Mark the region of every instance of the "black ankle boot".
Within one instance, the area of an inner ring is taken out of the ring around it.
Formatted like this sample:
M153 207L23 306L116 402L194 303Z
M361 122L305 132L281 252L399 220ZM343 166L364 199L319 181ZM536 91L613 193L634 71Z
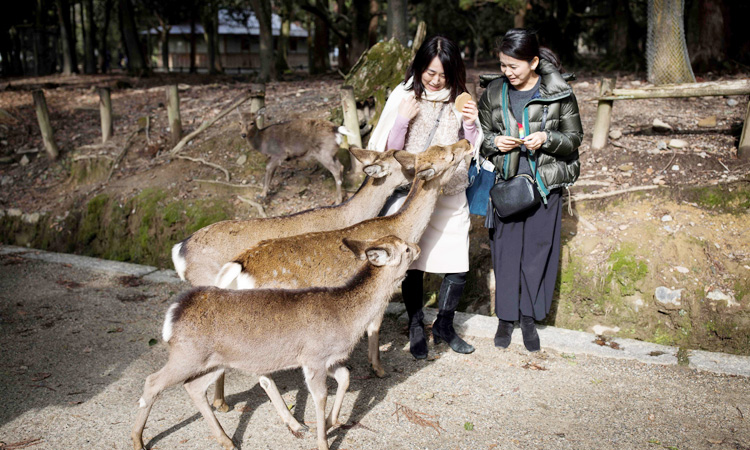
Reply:
M423 272L416 270L408 270L406 277L402 283L402 294L409 319L409 330L410 352L417 359L426 359L428 355L428 350L424 325L423 321L424 315L422 308L423 287Z
M445 278L442 283L438 298L439 312L432 328L434 342L437 344L442 340L448 343L453 351L464 354L472 353L476 348L467 343L456 334L453 324L456 309L463 291L465 283L457 283Z
M529 316L522 316L520 322L523 338L524 344L527 350L531 352L535 352L540 350L540 341L539 336L537 332L536 325L533 317Z
M511 342L512 333L514 328L514 321L507 321L499 319L497 330L494 339L494 346L501 348L508 348Z

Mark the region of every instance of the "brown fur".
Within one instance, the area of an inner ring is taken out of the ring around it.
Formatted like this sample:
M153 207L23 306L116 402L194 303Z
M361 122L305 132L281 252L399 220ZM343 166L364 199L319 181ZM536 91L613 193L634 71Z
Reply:
M312 231L323 231L336 229L352 225L375 216L383 206L388 198L397 187L404 185L413 178L413 173L403 168L394 157L394 151L380 152L358 149L350 149L351 153L363 163L365 171L369 176L354 196L343 203L333 206L316 208L294 214L279 217L221 221L207 226L197 231L177 245L178 253L172 255L176 269L183 263L177 259L184 259L184 272L179 275L195 286L204 285L213 285L217 274L223 265L231 260L243 250L254 246L263 240L297 235Z
M336 139L339 127L329 121L317 119L301 119L270 125L260 130L257 125L257 117L263 114L264 108L256 114L251 112L246 118L241 115L241 135L250 144L251 148L269 157L266 167L262 193L263 198L267 196L273 174L281 162L303 158L316 160L332 173L335 181L337 193L337 203L342 202L342 193L341 189L343 169L336 156L339 149L339 144Z
M303 366L308 387L316 404L318 450L327 450L325 407L327 393L325 378L331 367L348 372L345 367L336 366L347 357L371 321L382 315L393 292L401 281L410 264L419 254L419 248L393 236L387 236L374 241L361 242L343 241L361 259L369 258L370 262L340 287L297 290L266 289L237 291L206 287L195 288L180 298L167 317L172 327L169 360L161 370L147 377L139 411L131 435L135 450L143 449L142 433L155 398L167 387L182 382L219 442L228 450L235 448L233 443L222 429L208 403L205 392L218 373L229 367L262 374ZM340 404L338 397L331 415L337 415Z

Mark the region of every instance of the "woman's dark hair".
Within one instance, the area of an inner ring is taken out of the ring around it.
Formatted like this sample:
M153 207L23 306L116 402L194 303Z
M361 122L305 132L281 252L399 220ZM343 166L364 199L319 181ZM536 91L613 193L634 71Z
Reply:
M422 75L436 56L443 65L446 86L450 89L452 102L461 93L466 91L466 72L463 60L458 46L448 38L437 35L429 38L419 48L412 63L406 73L404 83L413 76L412 88L416 99L420 100L425 88L422 82Z
M546 47L540 46L536 32L523 28L515 28L507 31L505 35L498 41L497 52L498 56L502 53L513 58L531 63L534 57L547 60L561 73L565 72L557 56L553 51Z

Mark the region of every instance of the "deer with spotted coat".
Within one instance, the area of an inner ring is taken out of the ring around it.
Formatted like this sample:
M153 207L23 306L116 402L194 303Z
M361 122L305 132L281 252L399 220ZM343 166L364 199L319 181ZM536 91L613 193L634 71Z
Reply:
M339 383L336 397L329 419L325 417L327 394L326 377L330 372L338 379L338 373L347 369L342 365L370 323L381 318L393 293L403 279L409 266L419 256L419 247L394 236L387 236L378 239L365 241L346 239L339 243L358 261L365 261L343 285L336 287L321 287L298 290L271 289L229 290L212 287L198 287L184 294L168 308L162 335L169 346L169 359L162 369L147 377L131 437L134 450L144 450L143 431L151 409L158 394L169 386L182 383L224 450L236 450L235 445L223 430L206 398L206 390L216 377L228 367L258 374L265 374L301 366L316 408L317 445L319 450L328 450L326 432L335 422L348 384Z
M332 174L336 185L337 203L343 201L342 190L342 183L343 167L338 160L337 156L343 136L354 137L353 133L343 126L338 126L329 121L320 119L297 119L270 125L261 129L258 125L258 117L265 115L265 108L261 108L258 112L244 115L237 110L240 119L241 137L247 141L251 148L268 157L261 196L267 197L273 175L280 164L285 161L303 159L315 159Z

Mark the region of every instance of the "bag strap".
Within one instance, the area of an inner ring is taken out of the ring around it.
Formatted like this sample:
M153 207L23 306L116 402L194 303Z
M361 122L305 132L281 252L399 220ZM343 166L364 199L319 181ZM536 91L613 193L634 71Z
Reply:
M437 129L440 122L441 117L446 105L447 105L447 102L443 102L442 106L438 114L438 116L429 136L422 150L423 151L425 151L429 146L432 140L433 139Z

